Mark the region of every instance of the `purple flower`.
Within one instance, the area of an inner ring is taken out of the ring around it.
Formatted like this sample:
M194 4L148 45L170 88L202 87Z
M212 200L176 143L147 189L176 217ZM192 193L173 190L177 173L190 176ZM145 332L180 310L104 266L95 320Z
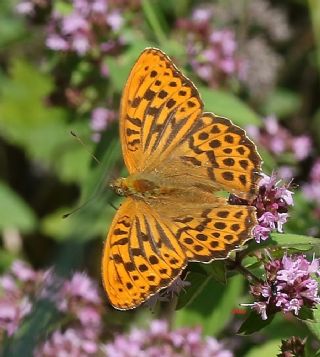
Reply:
M33 14L34 10L34 5L31 0L27 1L23 1L17 4L16 7L16 11L20 14L25 15L29 15Z
M237 46L234 33L230 30L225 29L221 30L213 30L208 36L208 40L206 46L200 51L196 44L189 44L188 48L189 50L188 54L190 57L190 62L193 68L198 75L211 86L215 86L226 79L224 78L235 74L236 76L239 66L239 62L236 57L236 52Z
M75 12L63 18L62 22L61 27L62 34L67 35L71 35L78 32L79 31L84 31L84 32L89 30L89 25L87 21L81 16L81 14Z
M32 309L32 305L31 301L34 301L34 298L40 290L38 285L43 281L44 273L40 271L36 272L29 266L25 263L17 260L12 265L8 273L0 277L0 332L5 331L10 336L14 334L19 327L24 317L30 313Z
M122 27L124 20L121 10L118 7L116 10L112 8L107 0L97 0L93 1L87 0L71 0L72 10L67 14L56 11L52 13L47 30L46 45L51 49L57 51L67 51L76 52L79 56L83 56L92 53L94 54L95 60L101 56L103 51L99 45L110 40L117 43L118 48L124 40L120 41L116 33Z
M320 182L320 158L318 158L315 162L312 168L311 172L310 177L312 180Z
M299 160L303 160L307 157L308 157L311 151L312 145L312 143L310 137L306 135L302 135L292 139L292 147L294 154L298 161Z
M109 123L110 123L115 119L117 115L115 111L105 108L101 107L97 107L92 111L91 116L91 120L90 125L92 129L94 132L93 140L95 141L99 141L100 139L100 133L106 129Z
M60 51L66 51L69 49L69 45L67 41L63 39L60 35L55 34L51 34L47 37L46 42L46 46L51 49L53 50Z
M249 134L261 145L267 149L271 152L276 155L282 154L286 152L293 153L297 161L303 160L310 155L311 152L312 142L309 136L305 135L298 136L296 137L291 134L288 129L287 129L282 126L274 115L269 115L264 120L264 126L260 129L256 127L251 126L247 128Z
M293 192L289 190L286 186L279 186L280 182L278 183L275 175L270 176L264 175L263 176L259 183L259 192L257 198L251 204L257 208L257 216L259 225L255 227L254 234L255 238L258 243L268 237L268 233L275 229L279 232L282 232L284 223L286 223L288 216L287 211L289 206L293 206L293 197L292 199Z
M82 327L82 332L84 335L92 340L96 340L101 330L101 314L102 302L95 282L89 278L86 274L80 273L75 273L71 279L64 282L57 295L56 303L59 310L73 318L74 322L79 322Z
M233 195L230 195L229 202L232 204L248 204L256 207L257 211L258 224L254 229L253 233L254 237L259 244L261 240L265 240L269 237L269 233L273 230L277 230L279 232L283 232L283 225L287 222L288 214L288 207L293 205L293 192L288 189L288 186L284 185L280 186L281 182L280 180L279 182L274 174L270 177L264 174L263 175L259 182L259 187L258 196L251 202L247 202L240 199Z
M31 281L35 281L37 276L37 273L29 266L26 263L19 260L15 260L17 261L14 261L11 267L11 273L19 280L23 282Z
M304 185L303 188L303 192L306 197L311 201L315 202L319 207L320 205L320 158L318 158L313 165L309 177L309 182Z
M245 304L245 306L249 306L260 314L262 319L266 320L269 314L275 313L277 311L282 311L286 313L292 312L297 316L302 306L313 308L320 302L318 295L318 283L313 277L315 274L320 275L319 264L319 259L313 258L311 264L304 255L298 255L290 256L284 255L282 259L275 260L265 264L266 276L266 281L262 284L251 285L250 290L252 295L259 300L251 304Z
M234 77L239 78L245 74L245 66L242 59L238 56L238 45L236 39L235 32L229 28L216 28L212 26L212 21L214 14L211 6L196 8L190 19L180 19L176 25L181 32L180 37L184 30L187 44L187 52L188 60L196 74L211 87L215 87L223 85L229 79Z
M12 336L16 331L19 327L21 322L25 316L31 312L32 307L31 303L27 297L13 296L9 296L5 297L0 297L0 332L5 330L8 336Z
M68 329L63 332L59 330L54 332L49 338L34 351L34 357L49 357L60 356L81 357L85 357L93 355L97 353L98 349L97 343L89 339L82 335L81 331L76 329Z
M151 357L168 356L213 357L232 357L232 353L224 348L223 345L210 336L202 340L200 328L183 328L170 331L167 323L164 321L154 320L151 324L148 330L133 329L128 335L119 335L115 337L114 341L103 346L103 352L110 357L127 357L146 356Z

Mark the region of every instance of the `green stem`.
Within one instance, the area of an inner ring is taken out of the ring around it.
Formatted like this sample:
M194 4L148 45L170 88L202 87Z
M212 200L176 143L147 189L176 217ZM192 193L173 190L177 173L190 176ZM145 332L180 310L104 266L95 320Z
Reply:
M242 274L244 276L245 276L249 283L257 283L262 284L264 283L263 280L262 280L252 273L246 268L243 266L242 265L240 261L230 259L229 257L227 260L228 266L230 270L236 270Z
M318 67L319 73L320 71L320 4L319 0L308 0L309 6L310 17L311 19L315 41L317 57Z
M162 46L165 44L166 40L166 36L161 26L157 15L152 4L152 1L148 0L142 0L142 6L145 16L150 24L159 44Z

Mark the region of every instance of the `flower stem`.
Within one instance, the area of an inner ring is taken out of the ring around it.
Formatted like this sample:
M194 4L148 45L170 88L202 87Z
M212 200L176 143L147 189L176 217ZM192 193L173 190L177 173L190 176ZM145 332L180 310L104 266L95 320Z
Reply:
M228 258L227 260L228 268L231 270L236 270L246 277L246 278L249 282L250 283L256 283L263 284L264 282L263 280L259 278L242 265L240 261L236 259L235 260Z

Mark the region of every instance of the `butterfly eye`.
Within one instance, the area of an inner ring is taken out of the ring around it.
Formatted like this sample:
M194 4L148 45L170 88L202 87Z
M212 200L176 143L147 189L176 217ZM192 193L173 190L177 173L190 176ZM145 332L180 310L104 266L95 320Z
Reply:
M115 191L116 193L117 194L120 196L123 196L124 194L124 193L123 189L118 187L118 189L117 187Z

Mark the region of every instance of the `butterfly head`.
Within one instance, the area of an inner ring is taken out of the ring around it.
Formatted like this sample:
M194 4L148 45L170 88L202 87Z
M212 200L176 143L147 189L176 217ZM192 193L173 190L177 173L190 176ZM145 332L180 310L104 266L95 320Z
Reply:
M122 196L128 196L129 194L129 189L125 178L119 178L110 182L109 186L117 195Z

